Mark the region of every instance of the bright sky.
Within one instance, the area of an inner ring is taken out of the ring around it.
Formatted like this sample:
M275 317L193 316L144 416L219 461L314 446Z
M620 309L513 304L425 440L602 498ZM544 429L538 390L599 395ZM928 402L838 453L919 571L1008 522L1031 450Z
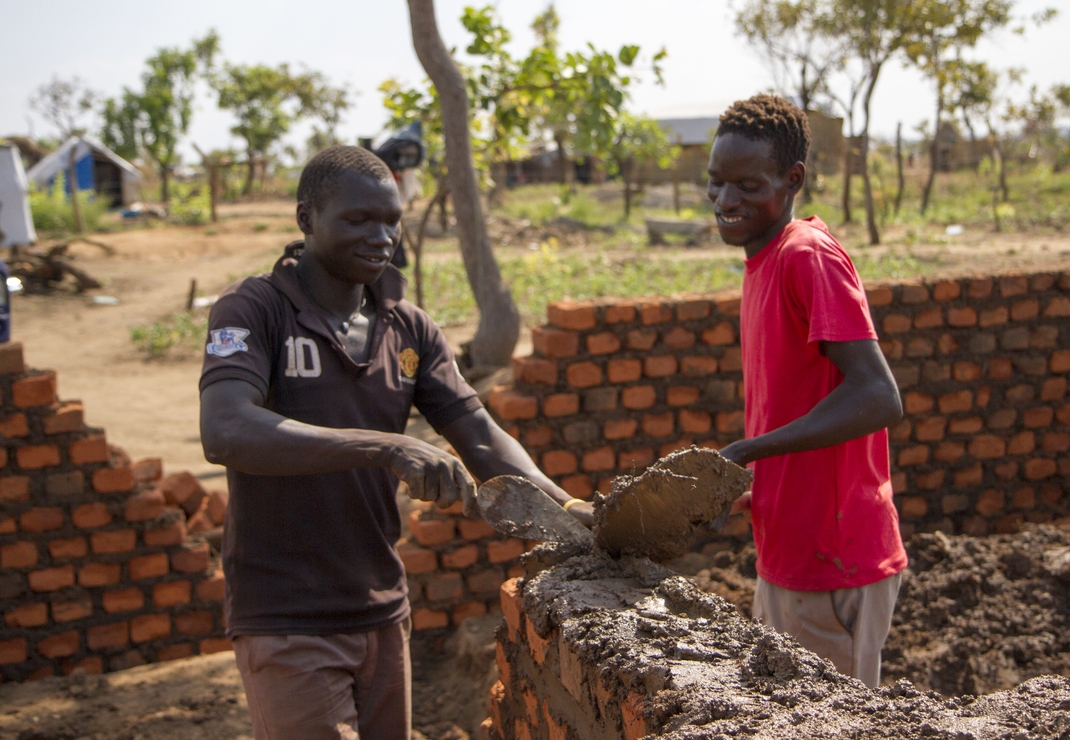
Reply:
M190 0L168 4L129 0L107 0L92 3L58 0L51 2L4 2L4 40L0 48L0 134L55 135L27 104L34 90L55 75L65 78L77 75L109 97L137 84L145 59L161 46L184 45L214 27L221 34L223 57L235 63L291 63L324 72L336 84L345 82L360 94L339 131L346 140L379 133L386 118L376 88L389 76L414 84L425 77L412 48L405 0L304 0L298 3L275 0ZM563 50L582 48L587 42L615 52L624 43L640 44L646 57L664 45L668 50L664 87L655 86L649 73L633 92L632 108L658 117L715 114L724 104L773 87L773 75L734 30L732 0L557 0L562 23L560 37ZM1032 28L1024 38L1005 32L978 49L976 55L999 67L1026 67L1027 83L1046 88L1057 82L1070 83L1066 39L1070 37L1070 8L1064 8L1059 18L1040 29ZM920 121L933 118L933 92L925 79L895 62L882 73L873 105L875 135L892 136L899 120L907 133ZM205 149L239 145L229 133L232 118L217 109L206 87L199 96L189 138ZM499 0L497 6L507 28L514 32L515 53L522 54L532 45L531 20L547 6L547 0ZM458 20L465 5L481 5L471 0L437 0L439 27L448 45L463 49L469 38ZM1028 16L1043 7L1067 5L1067 0L1018 0L1018 13ZM299 128L290 137L291 143L302 144L308 130Z

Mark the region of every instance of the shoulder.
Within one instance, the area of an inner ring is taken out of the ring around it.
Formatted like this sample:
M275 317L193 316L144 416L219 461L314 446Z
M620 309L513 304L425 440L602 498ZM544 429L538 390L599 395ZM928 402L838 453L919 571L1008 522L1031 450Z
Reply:
M281 306L286 299L271 283L268 275L257 275L244 278L235 282L222 292L210 312L212 323L216 323L220 320L227 320L231 317L249 319L255 316L266 318L278 316Z
M850 257L836 239L824 228L824 224L819 221L815 225L810 219L794 221L786 228L791 230L786 233L779 253L779 259L795 269L819 268L828 265L840 265L854 270Z
M235 296L265 300L272 300L279 292L271 285L269 272L239 279L227 287L220 295L220 299Z
M393 311L401 322L405 326L413 333L421 337L434 337L442 334L441 329L426 312L406 299L402 299L394 305Z

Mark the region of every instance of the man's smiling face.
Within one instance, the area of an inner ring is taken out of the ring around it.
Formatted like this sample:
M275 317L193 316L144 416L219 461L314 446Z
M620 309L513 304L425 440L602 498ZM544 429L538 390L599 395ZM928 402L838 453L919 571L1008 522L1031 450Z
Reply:
M396 186L392 181L382 181L356 172L348 171L341 174L332 185L331 193L320 206L313 208L304 203L298 203L298 224L306 235L306 246L311 254L330 276L347 284L371 284L378 280L385 269L400 239L402 207Z
M754 140L737 133L727 133L716 137L712 148L709 166L708 196L714 206L719 234L726 244L745 247L748 257L754 257L792 218L793 197L800 191L805 175L805 166L799 162L781 174L774 155L772 141Z

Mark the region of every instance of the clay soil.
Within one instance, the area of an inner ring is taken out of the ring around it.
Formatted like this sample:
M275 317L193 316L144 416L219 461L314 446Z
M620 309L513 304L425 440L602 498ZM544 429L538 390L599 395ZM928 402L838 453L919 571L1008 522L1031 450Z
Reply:
M76 245L70 251L79 266L99 279L105 287L88 295L62 290L46 295L16 295L13 300L13 337L24 343L30 367L58 369L60 397L84 401L88 423L106 428L109 441L124 447L133 458L162 457L167 471L189 470L218 487L222 470L204 460L199 440L197 383L201 362L199 353L177 353L163 360L148 359L131 344L129 328L148 325L184 308L191 279L196 279L200 294L216 294L238 277L270 268L285 243L299 236L292 224L292 204L282 201L223 206L221 223L210 227L140 228L99 236L117 251L110 257L94 246ZM245 701L231 653L135 668L101 677L76 675L27 684L0 686L0 740L201 738L208 740L251 737ZM474 730L472 722L483 710L488 658L475 647L482 638L472 638L463 648L457 639L419 635L414 642L414 724L434 740L455 740ZM911 254L933 265L928 275L1070 268L1070 238L1063 235L995 235L967 233L958 243L911 246ZM701 585L748 610L753 588L753 555L722 552L683 560ZM659 253L676 260L719 253L738 258L736 251L712 247L699 250L667 249ZM446 334L455 347L474 333L473 325L449 330ZM910 665L922 665L924 657L907 658L896 664L914 680ZM118 305L95 305L93 295L114 296ZM1014 676L1035 675L1019 666ZM1054 603L1067 610L1064 593ZM525 338L517 352L531 351ZM412 432L430 436L417 425ZM933 619L931 610L918 620Z

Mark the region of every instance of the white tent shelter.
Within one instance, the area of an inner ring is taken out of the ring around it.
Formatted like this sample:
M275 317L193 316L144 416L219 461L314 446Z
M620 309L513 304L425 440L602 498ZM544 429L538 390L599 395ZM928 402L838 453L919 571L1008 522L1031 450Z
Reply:
M86 135L68 139L63 145L33 166L27 173L28 179L42 189L49 188L57 175L62 171L66 174L70 165L70 155L73 148L79 190L95 190L99 196L110 198L114 205L128 205L139 200L139 185L142 175L138 169L112 151L94 137Z
M17 244L33 244L37 239L28 202L28 183L18 148L9 144L0 144L0 229L3 233L0 246L5 247Z

